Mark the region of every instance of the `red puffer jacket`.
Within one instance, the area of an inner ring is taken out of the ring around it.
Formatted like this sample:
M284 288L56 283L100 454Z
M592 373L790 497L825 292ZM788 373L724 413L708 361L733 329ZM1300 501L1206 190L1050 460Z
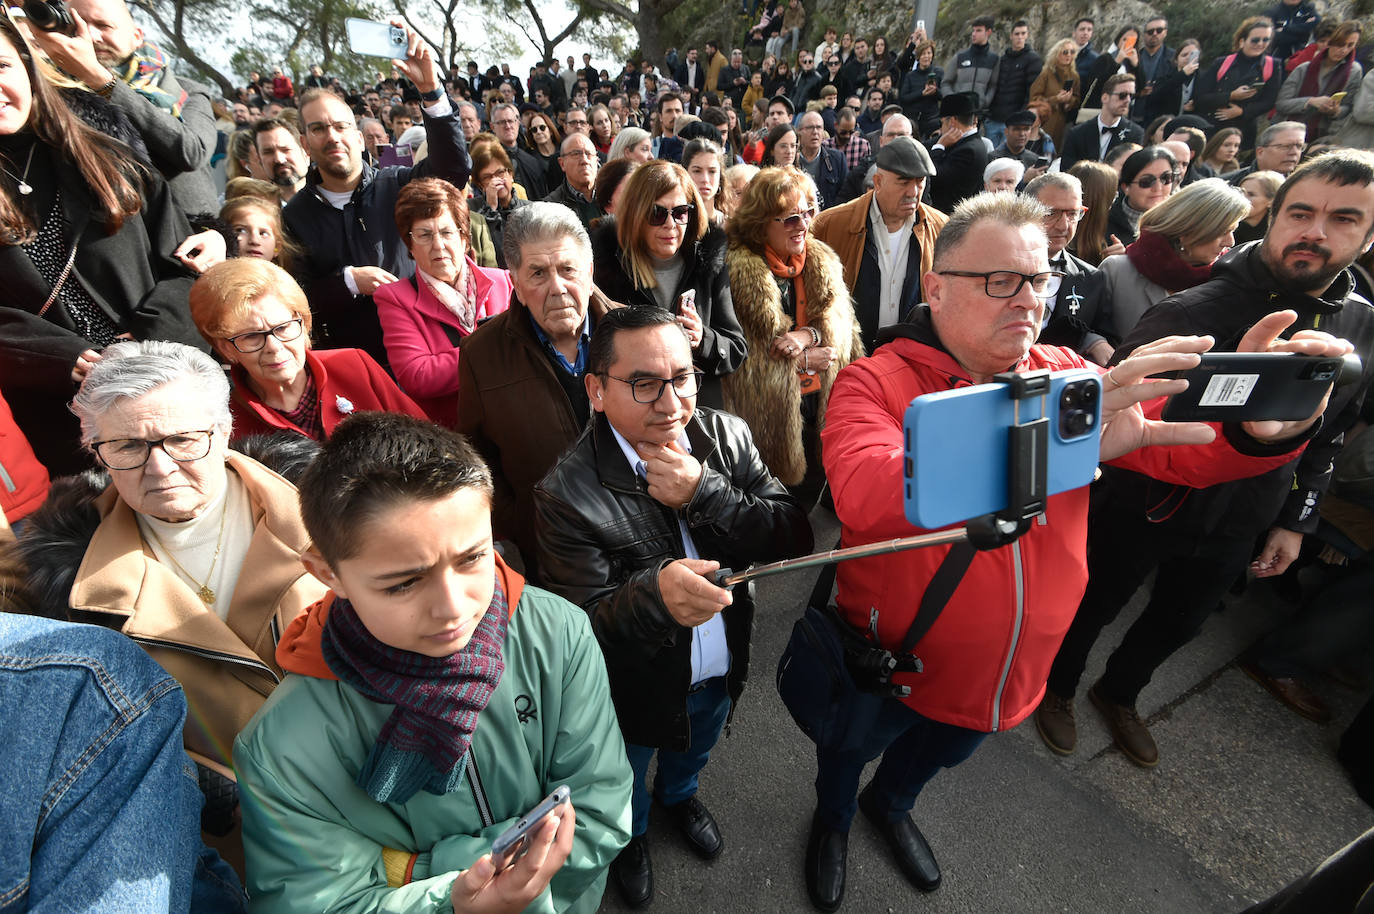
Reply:
M923 673L898 675L897 681L912 688L906 704L929 718L975 730L996 731L1018 725L1040 701L1051 664L1083 594L1087 580L1086 549L1089 491L1087 487L1051 496L1046 511L1018 541L999 549L978 553L947 606L915 650L925 666ZM897 338L842 371L833 388L822 441L824 463L843 530L844 547L920 533L906 521L903 511L903 415L913 397L972 384L966 372L936 341L927 323L897 327ZM844 616L857 628L868 628L870 607L879 609L878 636L883 645L894 649L904 639L925 588L949 550L946 546L842 562L838 569L838 603ZM1150 476L1196 487L1257 474L1292 460L1300 445L1278 454L1276 448L1230 442L1222 433L1206 446L1143 448L1112 462ZM1036 345L1016 370L1082 368L1088 364L1068 349ZM1157 416L1163 399L1146 404L1146 415Z
M35 455L27 439L17 426L7 403L0 396L0 508L11 524L21 519L38 507L46 499L49 487L49 476L47 470Z

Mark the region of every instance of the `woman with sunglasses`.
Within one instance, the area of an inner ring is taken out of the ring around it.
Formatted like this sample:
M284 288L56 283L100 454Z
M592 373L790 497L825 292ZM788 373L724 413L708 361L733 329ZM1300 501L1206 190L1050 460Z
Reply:
M739 319L750 354L741 368L725 380L726 409L746 419L766 466L805 501L813 501L823 489L824 477L819 458L819 430L833 381L842 367L864 354L859 326L843 276L843 267L833 249L811 237L811 223L817 212L817 190L809 174L793 167L764 169L751 181L727 223L730 244L727 261Z
M558 157L562 136L551 118L542 111L537 111L532 114L526 133L532 151L542 160L546 175L557 175L557 181L550 180L549 186L556 186L562 179L562 173L558 163Z
M424 418L426 413L410 399L367 353L359 349L310 350L311 313L303 291L291 276L270 261L238 257L211 268L190 289L190 316L203 337L231 368L233 439L287 430L320 442L348 415L357 410L397 411Z
M1207 118L1216 127L1236 127L1242 131L1241 149L1250 149L1254 147L1257 120L1276 106L1285 73L1282 63L1267 54L1273 36L1273 22L1265 16L1253 16L1244 20L1234 34L1231 53L1217 58L1196 78L1193 113Z
M696 367L706 374L699 398L700 404L717 408L723 405L720 379L739 368L748 353L733 305L730 283L725 266L726 233L710 221L694 181L684 168L674 163L656 160L636 169L625 182L614 218L606 218L591 232L596 287L610 300L633 307L662 307L675 315L687 334Z
M1114 237L1122 244L1128 245L1137 238L1139 221L1142 215L1166 199L1176 188L1181 176L1177 161L1169 150L1161 146L1150 146L1133 152L1122 164L1118 195L1109 213L1107 225L1108 242Z

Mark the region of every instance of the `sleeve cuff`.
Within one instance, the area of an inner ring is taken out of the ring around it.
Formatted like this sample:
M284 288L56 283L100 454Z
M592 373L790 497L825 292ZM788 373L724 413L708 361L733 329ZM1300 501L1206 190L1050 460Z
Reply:
M1240 454L1255 457L1273 457L1296 451L1318 434L1324 423L1324 417L1319 417L1303 434L1271 444L1261 442L1253 438L1245 432L1240 423L1230 422L1221 424L1222 432L1229 444Z
M356 296L360 294L358 288L354 274L354 269L351 265L343 268L343 274L344 282L348 290L352 295Z
M448 116L454 111L446 93L438 100L431 104L424 105L422 109L425 114L435 118Z

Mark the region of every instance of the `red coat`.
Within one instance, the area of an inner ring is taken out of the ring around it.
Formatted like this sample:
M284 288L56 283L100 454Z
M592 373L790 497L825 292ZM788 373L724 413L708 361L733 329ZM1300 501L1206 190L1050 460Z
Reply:
M318 392L325 437L331 434L335 426L352 412L381 411L400 413L427 419L424 411L398 388L396 384L368 354L358 349L306 350L307 365ZM233 387L230 404L234 422L233 439L290 429L305 436L306 432L263 403L247 383L247 372L236 364L232 369Z
M1042 697L1049 669L1083 595L1087 578L1086 551L1089 493L1087 487L1050 496L1045 514L1016 543L978 554L943 612L916 648L925 672L895 677L913 690L905 703L926 717L970 729L992 731L1013 727L1030 714ZM966 372L944 351L907 337L887 344L843 370L833 387L822 438L824 461L846 547L916 534L903 514L903 416L915 396L972 384ZM854 626L867 629L870 606L879 609L879 640L890 649L901 644L927 585L950 547L933 547L839 563L837 603ZM1206 446L1142 448L1112 462L1157 478L1196 487L1257 474L1292 460L1296 449L1278 456L1254 457L1241 455L1221 436ZM1084 368L1088 364L1068 349L1036 345L1016 370ZM1146 405L1146 413L1157 417L1163 398Z
M414 285L409 278L376 289L374 300L383 332L388 360L400 386L423 407L429 418L451 428L456 426L459 352L445 331L445 327L462 336L456 316L436 298L428 285L416 275ZM476 317L479 322L508 309L512 287L507 270L478 267L469 255L468 268L473 271L476 293Z
M49 486L48 471L36 456L27 439L16 424L8 404L0 396L0 509L11 524L21 519L39 506L47 497Z

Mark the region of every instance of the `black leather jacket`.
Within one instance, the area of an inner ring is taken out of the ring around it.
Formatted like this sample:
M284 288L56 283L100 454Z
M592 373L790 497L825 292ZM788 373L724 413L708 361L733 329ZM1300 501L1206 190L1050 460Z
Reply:
M539 583L587 610L606 659L613 699L625 740L635 744L685 750L691 741L686 702L691 676L691 632L670 615L658 591L658 573L668 563L685 556L677 513L651 498L642 479L631 469L603 413L598 413L571 449L560 458L534 491ZM809 552L814 542L811 527L802 509L766 468L742 419L700 407L685 429L693 454L704 466L703 476L692 499L681 511L699 555L736 569ZM739 698L747 678L754 606L751 584L734 588L734 602L723 611L731 662L728 683L731 700Z

